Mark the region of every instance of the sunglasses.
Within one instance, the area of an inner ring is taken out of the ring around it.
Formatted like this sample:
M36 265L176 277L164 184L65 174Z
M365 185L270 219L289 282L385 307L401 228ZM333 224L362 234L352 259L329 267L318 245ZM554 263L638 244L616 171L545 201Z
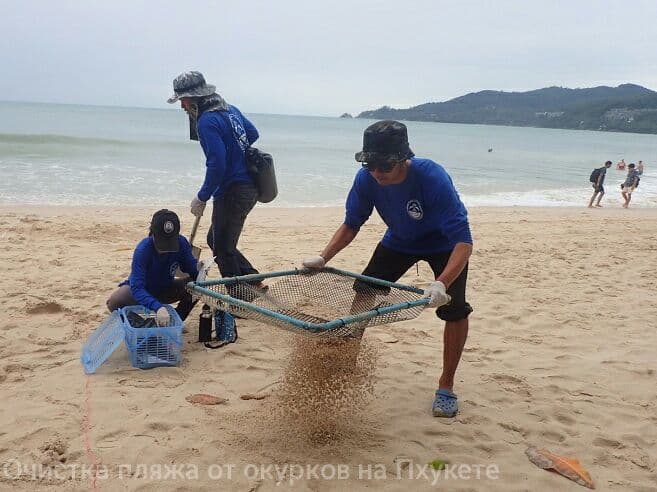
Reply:
M386 161L382 161L380 162L363 162L362 167L368 171L371 172L378 170L384 173L390 173L394 168L400 161L392 161L394 162Z

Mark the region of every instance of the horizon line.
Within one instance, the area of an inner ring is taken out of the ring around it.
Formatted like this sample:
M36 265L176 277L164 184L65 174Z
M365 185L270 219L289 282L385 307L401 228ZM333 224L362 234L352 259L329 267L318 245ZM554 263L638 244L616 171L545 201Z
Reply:
M132 109L150 110L173 111L181 110L178 106L172 107L133 106L105 104L58 102L31 100L10 100L0 99L0 103L21 104L39 104L65 106L81 106L103 108ZM325 118L340 118L340 115L335 116L312 114L277 113L270 113L254 111L246 111L246 113L252 114L278 116L312 117Z

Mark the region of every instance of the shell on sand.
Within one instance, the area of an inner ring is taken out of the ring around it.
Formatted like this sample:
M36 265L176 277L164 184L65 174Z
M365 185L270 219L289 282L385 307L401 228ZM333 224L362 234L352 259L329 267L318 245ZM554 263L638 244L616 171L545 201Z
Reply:
M229 399L207 394L194 394L192 395L188 395L185 399L189 402L194 404L209 405L216 405L224 403Z
M540 468L551 470L583 486L593 489L595 488L594 484L588 472L583 468L578 460L572 458L568 458L556 455L544 449L538 449L535 447L528 447L525 452L531 462Z

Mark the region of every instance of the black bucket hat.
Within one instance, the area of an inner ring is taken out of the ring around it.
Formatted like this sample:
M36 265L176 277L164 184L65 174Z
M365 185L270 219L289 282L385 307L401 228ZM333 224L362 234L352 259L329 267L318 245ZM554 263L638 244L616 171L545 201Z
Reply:
M363 135L363 150L355 154L356 161L361 162L390 162L399 161L413 157L414 155L409 146L406 126L402 123L391 120L384 120L375 123L366 128Z
M214 85L207 84L202 73L195 71L189 71L178 75L173 81L174 94L166 101L172 105L183 97L202 97L211 95L215 93L216 89Z
M171 253L179 251L179 244L180 222L176 213L167 209L161 209L154 214L152 218L150 229L154 242L156 248L159 253Z

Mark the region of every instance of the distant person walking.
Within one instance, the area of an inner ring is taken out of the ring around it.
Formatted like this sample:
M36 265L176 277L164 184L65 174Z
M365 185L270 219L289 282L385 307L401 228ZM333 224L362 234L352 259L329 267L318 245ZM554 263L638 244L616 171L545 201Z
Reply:
M640 177L639 179L640 174L636 168L635 170L635 164L631 162L628 166L628 171L626 179L622 185L621 183L621 193L625 202L623 205L623 208L628 208L632 197L632 194L635 190L639 183Z
M612 163L611 161L606 161L604 166L596 169L592 173L590 179L594 190L593 194L588 205L589 208L593 208L595 200L597 196L597 202L594 207L602 207L600 202L605 193L603 185L606 175L606 171L611 167Z

